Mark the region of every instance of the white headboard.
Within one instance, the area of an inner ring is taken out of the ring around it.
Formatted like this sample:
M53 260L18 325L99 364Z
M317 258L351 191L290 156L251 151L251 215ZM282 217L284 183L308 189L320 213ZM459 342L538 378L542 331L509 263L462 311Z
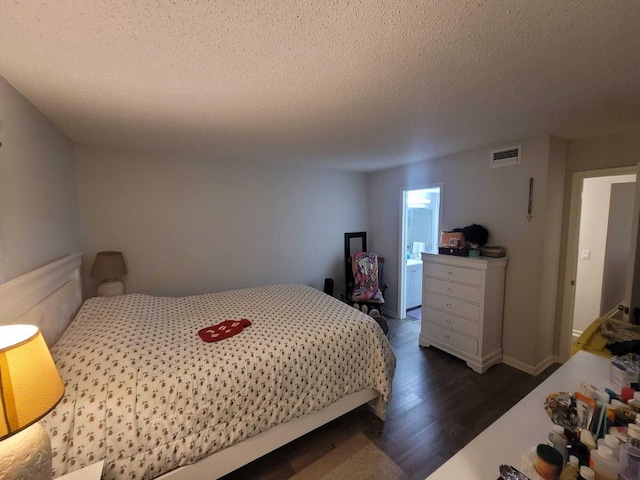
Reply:
M0 325L19 324L29 324L36 325L42 332L47 345L51 347L60 337L76 314L82 302L80 274L81 254L74 254L55 261L47 265L0 285Z

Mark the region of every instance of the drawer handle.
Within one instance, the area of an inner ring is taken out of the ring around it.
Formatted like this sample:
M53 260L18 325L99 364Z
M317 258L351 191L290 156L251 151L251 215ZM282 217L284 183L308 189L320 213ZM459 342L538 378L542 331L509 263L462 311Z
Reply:
M451 308L451 304L447 304L447 307L450 308Z
M450 292L453 290L451 288L447 288L447 291Z
M446 319L446 323L451 323L451 320L450 319Z
M449 340L450 339L449 335L445 335L445 339Z
M452 275L454 274L450 271L449 270L448 275L452 276L450 275Z

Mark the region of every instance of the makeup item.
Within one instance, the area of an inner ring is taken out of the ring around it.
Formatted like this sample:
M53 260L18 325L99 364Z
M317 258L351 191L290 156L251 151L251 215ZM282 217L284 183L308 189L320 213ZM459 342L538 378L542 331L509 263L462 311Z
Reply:
M579 473L579 461L577 457L572 455L569 457L569 461L563 468L560 476L560 480L577 480Z
M570 457L572 455L577 457L580 465L588 465L589 459L589 451L588 447L581 442L579 438L578 433L571 429L566 429L565 433L568 443L567 448L567 452Z
M586 466L581 466L580 469L579 473L578 480L595 480L595 473L593 470Z
M535 465L535 469L538 474L546 480L557 480L562 470L563 463L563 455L551 446L544 444L539 444L536 449L537 456L537 460Z
M587 430L582 430L580 433L580 442L585 445L589 450L590 451L596 449L597 446L595 441L591 432Z
M622 480L632 480L640 478L640 449L639 449L628 444L623 444L620 448L620 465L619 478Z
M633 423L631 423L627 426L628 444L637 448L640 448L640 426Z
M628 404L629 400L633 398L635 392L631 387L625 386L626 387L622 387L621 394L621 396L624 402Z
M610 403L611 403L615 400L619 401L619 398L617 394L612 390L608 388L605 388L606 395L607 394L608 394L610 398Z
M598 480L618 480L619 464L614 458L612 450L605 446L601 446L596 449L591 451L589 467L595 472L595 474Z
M628 406L624 404L615 408L615 423L622 425L626 425L630 423L634 422L637 415L637 413Z
M628 401L628 404L631 409L637 414L639 414L640 412L640 392L636 391L633 395L633 398Z
M548 436L548 445L554 448L562 454L563 460L563 465L566 461L567 455L567 439L565 436L563 427L559 425L554 425L551 431Z
M606 434L604 438L600 438L597 442L598 448L601 446L605 446L609 448L613 453L614 458L619 462L620 442L618 438L611 434Z
M502 465L499 467L500 475L500 479L505 480L529 480L528 477L514 467L506 465Z
M584 429L590 429L594 414L597 404L596 400L586 396L579 392L575 392L577 421L578 422L577 427Z

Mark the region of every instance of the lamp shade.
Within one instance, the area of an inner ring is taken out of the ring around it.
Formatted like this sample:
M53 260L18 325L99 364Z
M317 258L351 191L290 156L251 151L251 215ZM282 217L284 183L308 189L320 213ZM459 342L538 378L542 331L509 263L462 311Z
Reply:
M101 280L112 280L120 278L127 274L127 272L123 256L121 252L107 251L97 253L90 275Z
M10 325L0 327L0 440L19 432L39 420L52 410L63 396L64 386L40 331L34 325Z

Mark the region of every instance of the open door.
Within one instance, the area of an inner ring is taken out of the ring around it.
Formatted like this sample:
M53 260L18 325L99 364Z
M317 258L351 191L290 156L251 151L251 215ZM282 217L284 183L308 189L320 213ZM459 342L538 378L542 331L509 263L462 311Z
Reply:
M629 269L627 284L625 303L625 318L629 318L632 323L640 323L640 246L638 243L638 239L640 224L640 180L636 184L632 225L632 231L630 247L630 257L632 268ZM640 161L637 168L640 173Z
M631 175L638 171L637 166L598 170L574 172L572 180L569 225L565 265L564 290L560 331L559 360L563 362L569 359L571 344L574 338L574 320L576 316L575 306L577 297L577 281L583 277L578 277L578 263L589 259L591 251L579 251L580 245L580 234L583 217L589 216L590 212L583 212L583 190L586 180L594 180L598 178ZM640 192L637 180L634 188L633 213L630 219L632 226L626 233L630 235L628 255L629 268L626 276L624 290L624 306L634 305L640 308L640 259L636 258L640 255L640 246L638 240L640 209ZM587 325L600 316L600 307L596 311L586 321ZM594 297L600 298L602 291L594 293ZM634 306L628 310L633 311Z

